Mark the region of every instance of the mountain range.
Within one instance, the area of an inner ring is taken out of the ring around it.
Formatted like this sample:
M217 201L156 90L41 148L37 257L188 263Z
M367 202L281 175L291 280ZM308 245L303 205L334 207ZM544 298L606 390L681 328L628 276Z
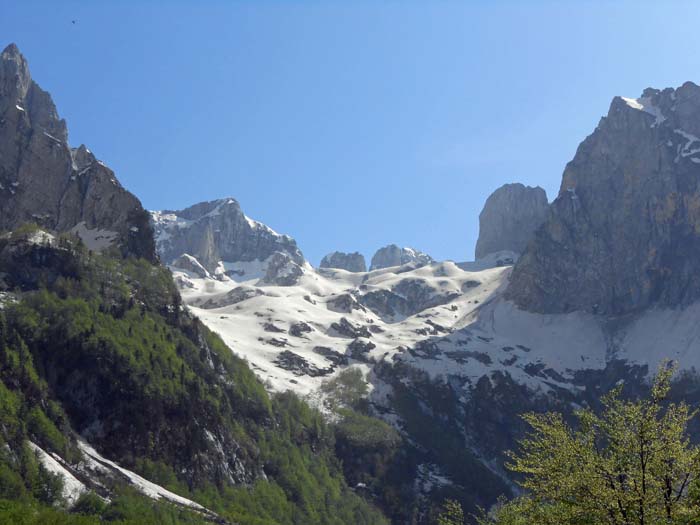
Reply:
M28 491L47 483L23 475L29 469L48 471L63 481L60 497L42 500L70 507L90 493L111 506L126 484L141 498L153 498L202 520L238 523L433 523L442 501L455 498L470 513L518 490L503 464L525 429L521 413L556 409L569 416L580 406L597 406L600 394L623 380L632 394L646 391L649 374L665 359L676 360L683 374L672 395L694 400L700 364L700 185L700 87L689 82L676 89L646 89L639 98L614 97L608 111L565 168L559 193L550 204L544 190L515 183L498 188L483 205L475 261L438 261L417 249L389 244L378 249L368 265L361 253L330 252L316 268L307 261L294 239L246 216L236 198L228 197L178 210L148 211L84 145L73 149L49 95L36 85L18 48L10 44L0 56L0 231L0 346L3 350L0 402L13 416L0 429L5 477Z

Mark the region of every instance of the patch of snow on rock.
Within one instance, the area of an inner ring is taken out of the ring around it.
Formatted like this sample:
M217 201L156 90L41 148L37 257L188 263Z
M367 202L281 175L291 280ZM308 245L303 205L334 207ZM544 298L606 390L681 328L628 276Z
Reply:
M631 108L645 112L655 117L655 121L651 126L655 126L660 124L666 120L666 118L663 114L660 108L652 104L650 97L642 97L634 99L632 98L621 97L624 102Z
M62 496L65 499L69 506L74 504L82 494L88 490L83 483L78 480L70 471L65 468L58 457L48 453L33 442L29 441L29 446L36 455L40 462L47 471L60 477L63 483Z
M117 464L103 457L91 446L85 441L79 440L78 443L79 448L86 457L89 468L99 472L116 472L128 480L130 484L140 492L146 496L156 500L164 499L164 500L200 511L209 513L209 511L201 505L193 501L178 495L156 484L151 482L131 471L121 467Z
M77 235L90 250L97 251L101 251L112 246L118 237L118 233L110 230L92 229L87 228L86 223L82 221L68 231L73 234Z

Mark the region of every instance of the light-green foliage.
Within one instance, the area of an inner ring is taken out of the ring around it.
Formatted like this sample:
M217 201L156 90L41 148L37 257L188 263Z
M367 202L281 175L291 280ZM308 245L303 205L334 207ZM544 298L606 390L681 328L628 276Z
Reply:
M436 525L463 525L465 517L463 510L459 502L451 499L447 499L443 503L437 518Z
M342 371L333 378L324 382L321 386L321 391L325 396L326 402L330 409L335 410L342 408L354 407L367 395L369 388L360 369L356 368L350 368Z
M482 518L482 524L495 523L502 525L650 525L690 523L700 523L700 509L693 495L700 473L700 449L690 443L687 433L687 424L694 414L685 403L666 403L674 370L665 364L658 371L649 398L636 401L623 399L621 386L616 388L602 399L603 409L600 416L587 408L576 413L578 424L575 428L570 427L559 414L529 414L524 417L533 430L522 442L520 452L512 455L510 469L524 476L521 484L528 492L527 496L502 505L488 518Z

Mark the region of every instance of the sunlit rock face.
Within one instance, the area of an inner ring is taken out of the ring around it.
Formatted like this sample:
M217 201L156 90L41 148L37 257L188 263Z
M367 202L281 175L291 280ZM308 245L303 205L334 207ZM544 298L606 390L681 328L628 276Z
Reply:
M305 260L294 239L287 235L279 234L267 226L246 216L235 198L226 198L213 201L199 203L182 210L168 210L151 212L156 238L157 249L164 262L171 265L185 254L191 255L214 276L227 274L235 280L246 280L251 272L267 273L272 282L279 278L280 271L286 275L299 274Z
M113 173L84 146L70 149L66 124L58 115L50 95L44 91L32 80L26 60L15 45L11 43L0 55L0 230L10 230L29 222L54 231L70 231L80 236L90 249L99 250L116 245L126 253L155 260L155 249L148 214L142 207L138 199L121 186Z
M479 217L479 237L476 245L475 254L477 259L481 259L490 254L508 251L518 254L522 253L538 227L544 222L549 207L545 191L539 187L528 187L519 183L503 185L489 196Z
M506 296L522 308L535 312L558 313L580 310L601 314L618 315L642 310L652 305L669 306L687 305L700 297L700 137L700 87L689 82L676 89L646 89L639 99L614 98L606 117L602 118L594 132L581 143L574 158L565 168L559 195L552 204L547 219L538 230L514 269Z

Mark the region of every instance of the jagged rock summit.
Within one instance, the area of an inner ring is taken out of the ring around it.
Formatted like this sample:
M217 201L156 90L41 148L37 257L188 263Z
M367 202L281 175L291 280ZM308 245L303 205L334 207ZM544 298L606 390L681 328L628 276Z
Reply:
M410 263L421 266L434 262L430 256L418 250L408 247L400 247L395 244L391 244L378 250L372 258L371 262L370 271L402 265Z
M89 248L98 250L114 245L126 253L155 260L155 249L148 214L142 207L138 199L121 186L113 173L84 146L72 149L68 143L68 134L65 121L59 118L51 97L32 80L27 62L15 44L10 44L0 55L0 230L10 230L29 222L54 231L70 231L80 236Z
M565 168L559 193L546 220L514 268L507 294L519 307L535 312L561 313L579 310L608 315L620 315L640 311L652 305L671 307L686 305L700 298L700 87L690 81L675 89L646 89L639 99L615 97L594 132L581 143L574 158Z
M320 264L320 268L327 268L342 269L351 272L366 272L367 270L364 256L358 252L348 253L335 251L323 257Z
M176 212L169 210L151 212L156 236L156 244L158 252L165 263L172 265L186 254L192 257L212 275L221 277L227 275L237 280L255 275L274 282L278 278L291 283L294 276L299 276L305 260L295 241L290 236L279 234L267 226L246 216L235 198L226 198L197 204Z
M535 231L545 220L549 205L545 191L539 187L531 187L518 183L502 185L489 196L479 216L479 235L475 251L476 259L481 259L490 254L505 251L509 251L518 254L522 253Z

